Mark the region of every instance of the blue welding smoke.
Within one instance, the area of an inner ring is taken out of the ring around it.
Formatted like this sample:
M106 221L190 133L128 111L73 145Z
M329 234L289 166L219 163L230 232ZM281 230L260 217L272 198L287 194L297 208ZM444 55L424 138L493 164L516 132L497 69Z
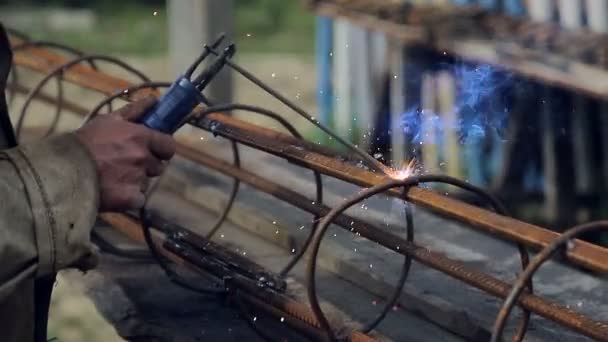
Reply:
M400 123L404 133L412 143L421 144L424 140L424 135L429 134L428 130L434 130L433 136L439 139L435 144L441 144L441 139L443 132L449 130L455 132L462 144L477 144L487 137L492 137L498 139L503 139L509 110L508 106L507 91L513 83L512 75L503 71L499 71L489 65L473 66L464 64L462 65L452 66L448 69L454 76L456 80L457 92L455 103L451 110L456 114L457 120L446 121L446 116L432 111L432 109L422 108L420 104L416 104L402 115Z

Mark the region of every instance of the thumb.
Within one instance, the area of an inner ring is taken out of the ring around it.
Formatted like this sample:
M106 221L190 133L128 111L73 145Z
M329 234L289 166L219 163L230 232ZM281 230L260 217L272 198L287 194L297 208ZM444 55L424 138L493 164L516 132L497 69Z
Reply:
M140 118L150 109L158 102L155 96L149 94L144 97L136 101L132 102L117 110L113 114L125 120L133 122L138 120Z

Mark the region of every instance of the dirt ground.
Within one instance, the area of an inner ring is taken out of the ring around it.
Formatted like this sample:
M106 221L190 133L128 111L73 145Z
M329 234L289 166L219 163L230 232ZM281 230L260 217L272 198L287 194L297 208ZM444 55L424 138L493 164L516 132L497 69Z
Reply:
M62 342L102 342L122 341L111 326L98 314L93 304L86 296L82 295L77 285L68 283L60 274L54 291L49 326L49 337L53 337ZM239 58L239 63L247 67L262 79L305 108L314 112L315 108L315 75L313 61L290 55L246 55ZM312 128L298 116L239 76L235 76L235 102L258 105L277 111L282 114L304 132ZM130 63L138 68L155 80L168 80L174 77L168 69L166 58L124 58ZM89 108L100 98L85 91L71 89L67 98L75 102L84 104ZM27 125L45 125L41 117L48 117L49 108L37 104L26 121ZM62 119L62 129L76 128L80 122L77 118ZM276 124L242 113L236 113L240 117L277 128ZM14 117L18 114L21 103L17 100L11 110ZM52 86L46 91L53 92Z

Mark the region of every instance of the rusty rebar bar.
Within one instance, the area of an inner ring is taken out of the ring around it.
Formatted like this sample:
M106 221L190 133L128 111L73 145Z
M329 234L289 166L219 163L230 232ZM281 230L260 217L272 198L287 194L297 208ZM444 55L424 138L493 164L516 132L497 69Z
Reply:
M608 249L565 237L547 230L477 208L464 203L414 186L423 181L437 180L446 181L470 190L475 188L465 183L439 176L420 176L401 181L395 181L383 174L374 173L334 158L312 144L302 141L296 134L295 138L216 113L210 113L215 109L235 109L234 104L193 113L197 119L193 121L199 127L230 139L233 144L239 142L276 155L310 169L320 178L319 172L360 185L373 187L362 192L363 197L387 190L390 195L422 205L443 215L468 223L482 231L518 243L524 267L527 262L524 246L549 249L563 239L568 239L569 247L564 254L573 263L598 271L608 271ZM318 304L315 290L314 277L317 253L325 230L333 222L347 229L354 229L361 235L405 256L407 260L411 258L500 298L507 298L505 306L513 306L516 298L519 306L588 336L602 340L606 340L608 326L528 292L513 295L509 285L487 274L469 269L460 263L428 250L402 238L341 214L344 209L363 198L358 196L332 209L319 202L315 203L296 193L251 174L237 167L223 165L218 161L180 145L179 152L193 160L220 170L231 170L223 173L232 176L235 181L244 180L241 176L246 175L248 184L312 213L316 217L325 216L319 228L312 231L310 237L312 254L308 267L309 294L313 311L303 311L309 324L322 329L330 339L335 336ZM83 61L89 61L99 58L95 56L84 56L70 61L43 49L34 48L19 52L15 61L20 65L36 70L50 72L31 92L26 104L38 95L41 85L54 75L61 74L66 80L106 94L119 96L117 91L131 86L128 82L102 73L97 70L78 64ZM152 224L144 224L143 236L131 233L132 237L147 240L151 250L168 255L180 264L188 264L188 253L179 254L178 246L164 244L175 247L173 254L163 249L149 229ZM529 285L534 270L519 279L513 291ZM235 69L267 91L267 86L237 65ZM523 338L528 318L527 311L515 339ZM391 300L399 297L402 276ZM238 286L243 289L253 285L244 279ZM395 190L388 190L392 187L407 187L405 194ZM136 70L120 61L112 61L131 71ZM502 310L500 318L506 320L509 311ZM264 112L268 110L250 107L253 112ZM250 290L252 295L260 295L260 290ZM274 113L270 115L281 122L282 118ZM55 102L62 106L65 99L61 98ZM140 88L135 95L148 90ZM128 92L129 98L137 97ZM237 273L235 279L242 279ZM22 112L27 112L27 104Z

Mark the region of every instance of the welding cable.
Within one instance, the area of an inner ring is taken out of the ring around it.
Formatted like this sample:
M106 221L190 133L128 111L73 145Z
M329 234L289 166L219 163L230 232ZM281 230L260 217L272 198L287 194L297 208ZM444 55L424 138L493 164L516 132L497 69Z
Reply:
M83 62L98 61L103 61L118 66L142 79L145 83L151 81L143 73L126 63L114 57L102 55L86 55L78 57L58 66L50 72L41 80L37 84L30 92L27 96L23 105L16 127L16 135L19 136L24 124L25 114L32 101L51 78L67 71L74 66Z
M539 268L559 251L566 252L570 249L574 248L576 243L572 240L582 234L598 230L603 230L608 231L608 221L604 220L591 222L575 226L567 230L554 240L537 254L526 268L518 277L514 283L509 294L504 301L498 314L493 327L491 342L495 342L502 341L502 336L506 322L514 306L515 306L528 283ZM608 341L608 334L606 338Z
M338 206L332 209L328 214L324 216L316 232L311 245L310 258L307 266L306 275L307 290L311 308L321 326L326 332L331 341L337 339L328 321L321 308L316 292L316 284L315 280L316 268L316 264L321 242L330 225L336 217L340 215L350 207L370 197L396 187L402 187L407 190L410 187L425 183L439 183L448 184L475 193L491 204L495 210L501 211L505 209L493 196L484 190L465 182L455 178L443 175L421 175L409 177L404 180L392 180L361 191ZM527 329L530 314L528 310L524 310L524 316L520 325L520 330L523 334L518 333L522 339ZM526 286L530 285L532 281L527 281Z
M156 81L152 82L146 82L129 87L119 91L107 97L97 104L88 114L83 121L84 124L97 116L102 107L113 104L112 103L115 99L126 96L132 93L144 89L155 88L165 88L169 87L173 84L169 82L161 82ZM219 216L206 235L207 240L211 238L223 224L232 208L240 187L240 180L234 177L230 194L227 202ZM238 145L233 139L229 139L233 154L233 165L238 168L240 168L240 157ZM204 101L209 104L208 100Z
M266 84L251 73L237 64L228 59L224 62L231 68L278 100L318 128L362 158L367 163L369 167L376 171L386 174L387 167L374 158L365 151L344 139L322 124L310 114L293 102ZM220 53L208 47L209 51L218 57Z
M222 112L229 112L239 110L254 113L268 117L276 121L289 131L289 133L298 139L303 139L303 137L295 127L284 118L278 114L270 110L256 106L232 103L233 104L226 104L209 107L193 116L191 121L198 121L213 113ZM279 273L280 277L285 277L302 258L308 249L318 225L320 215L314 215L311 231L302 245L288 263ZM313 171L315 180L316 192L315 203L323 204L323 187L321 174L317 171Z

